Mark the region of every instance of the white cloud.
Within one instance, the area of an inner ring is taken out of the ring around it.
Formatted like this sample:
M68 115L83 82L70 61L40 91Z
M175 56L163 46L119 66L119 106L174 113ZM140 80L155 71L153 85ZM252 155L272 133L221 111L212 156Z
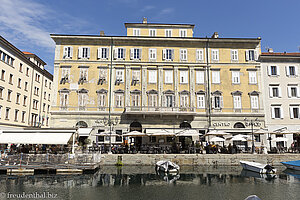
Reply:
M88 23L84 21L73 16L70 16L66 14L58 13L42 4L32 0L1 0L0 7L0 34L16 45L20 44L23 46L35 46L39 48L42 48L49 52L54 52L55 43L49 36L50 33L63 33L76 30L79 30L88 25ZM76 23L71 24L72 22L76 21Z
M148 5L146 6L139 11L143 12L146 12L155 8L155 6Z
M173 8L164 8L166 9L162 9L159 13L160 16L167 15L172 13L176 10Z
M0 29L1 33L3 33L11 38L16 38L16 41L24 40L28 40L40 46L53 49L54 43L49 36L49 34L43 27L42 21L47 17L47 9L41 4L35 3L30 1L14 0L1 0L0 9L1 10L0 15L0 22L2 25Z

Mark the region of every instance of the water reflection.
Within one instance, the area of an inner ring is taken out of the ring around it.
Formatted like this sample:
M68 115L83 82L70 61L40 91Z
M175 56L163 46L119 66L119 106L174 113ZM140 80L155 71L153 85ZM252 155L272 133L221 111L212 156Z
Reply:
M79 199L88 191L91 199L101 196L105 199L108 198L115 200L116 196L111 196L112 194L121 196L125 199L130 199L131 195L141 194L144 199L152 199L150 198L144 198L143 194L149 191L157 195L166 195L165 191L172 191L175 199L179 195L184 195L188 192L193 195L188 199L196 199L201 194L207 197L206 199L215 199L214 193L217 191L220 199L242 199L248 195L253 194L260 194L262 199L267 199L276 198L281 195L284 197L285 190L290 192L286 195L291 199L300 195L300 191L298 189L300 185L300 175L290 170L279 169L277 175L262 175L252 172L244 170L239 167L220 167L216 168L210 167L182 167L179 175L156 174L154 167L126 167L118 168L114 167L102 167L96 174L70 175L46 175L24 176L14 176L0 175L0 188L1 192L9 192L16 191L20 192L29 190L43 190L47 189L58 192L63 199ZM270 194L271 189L274 194ZM174 186L177 189L173 190Z

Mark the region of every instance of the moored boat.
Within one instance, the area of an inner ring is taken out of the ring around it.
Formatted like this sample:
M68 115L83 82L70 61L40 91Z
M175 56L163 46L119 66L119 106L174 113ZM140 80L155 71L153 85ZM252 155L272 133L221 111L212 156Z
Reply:
M296 161L280 162L289 169L298 170L300 171L300 160L294 160Z
M170 161L158 161L156 164L156 170L158 171L162 171L166 173L178 173L180 168L178 165Z
M244 161L240 161L241 166L242 164L243 169L249 170L252 171L263 174L269 174L276 173L276 169L270 165L268 164L263 164L255 162Z

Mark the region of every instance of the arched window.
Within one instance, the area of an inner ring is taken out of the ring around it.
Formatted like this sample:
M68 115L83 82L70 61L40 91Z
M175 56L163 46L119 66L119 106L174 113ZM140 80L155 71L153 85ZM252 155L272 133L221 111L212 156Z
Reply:
M190 123L186 122L182 122L180 125L180 128L183 129L190 129L191 127Z
M142 127L141 123L137 122L132 122L130 125L130 131L137 131L142 132Z
M234 124L234 128L245 128L245 125L243 123L239 122L238 122Z
M88 127L87 123L83 121L80 121L76 123L76 127L79 128L87 128Z

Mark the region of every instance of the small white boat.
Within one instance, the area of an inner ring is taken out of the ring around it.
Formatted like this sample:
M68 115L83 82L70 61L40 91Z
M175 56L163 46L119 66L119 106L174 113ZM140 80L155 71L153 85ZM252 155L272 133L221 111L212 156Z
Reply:
M269 174L276 173L277 170L275 168L268 164L263 164L255 162L244 161L240 161L240 163L244 169L252 171L263 174Z
M158 161L156 164L156 170L158 171L162 171L166 173L178 173L180 168L178 165L170 161Z

